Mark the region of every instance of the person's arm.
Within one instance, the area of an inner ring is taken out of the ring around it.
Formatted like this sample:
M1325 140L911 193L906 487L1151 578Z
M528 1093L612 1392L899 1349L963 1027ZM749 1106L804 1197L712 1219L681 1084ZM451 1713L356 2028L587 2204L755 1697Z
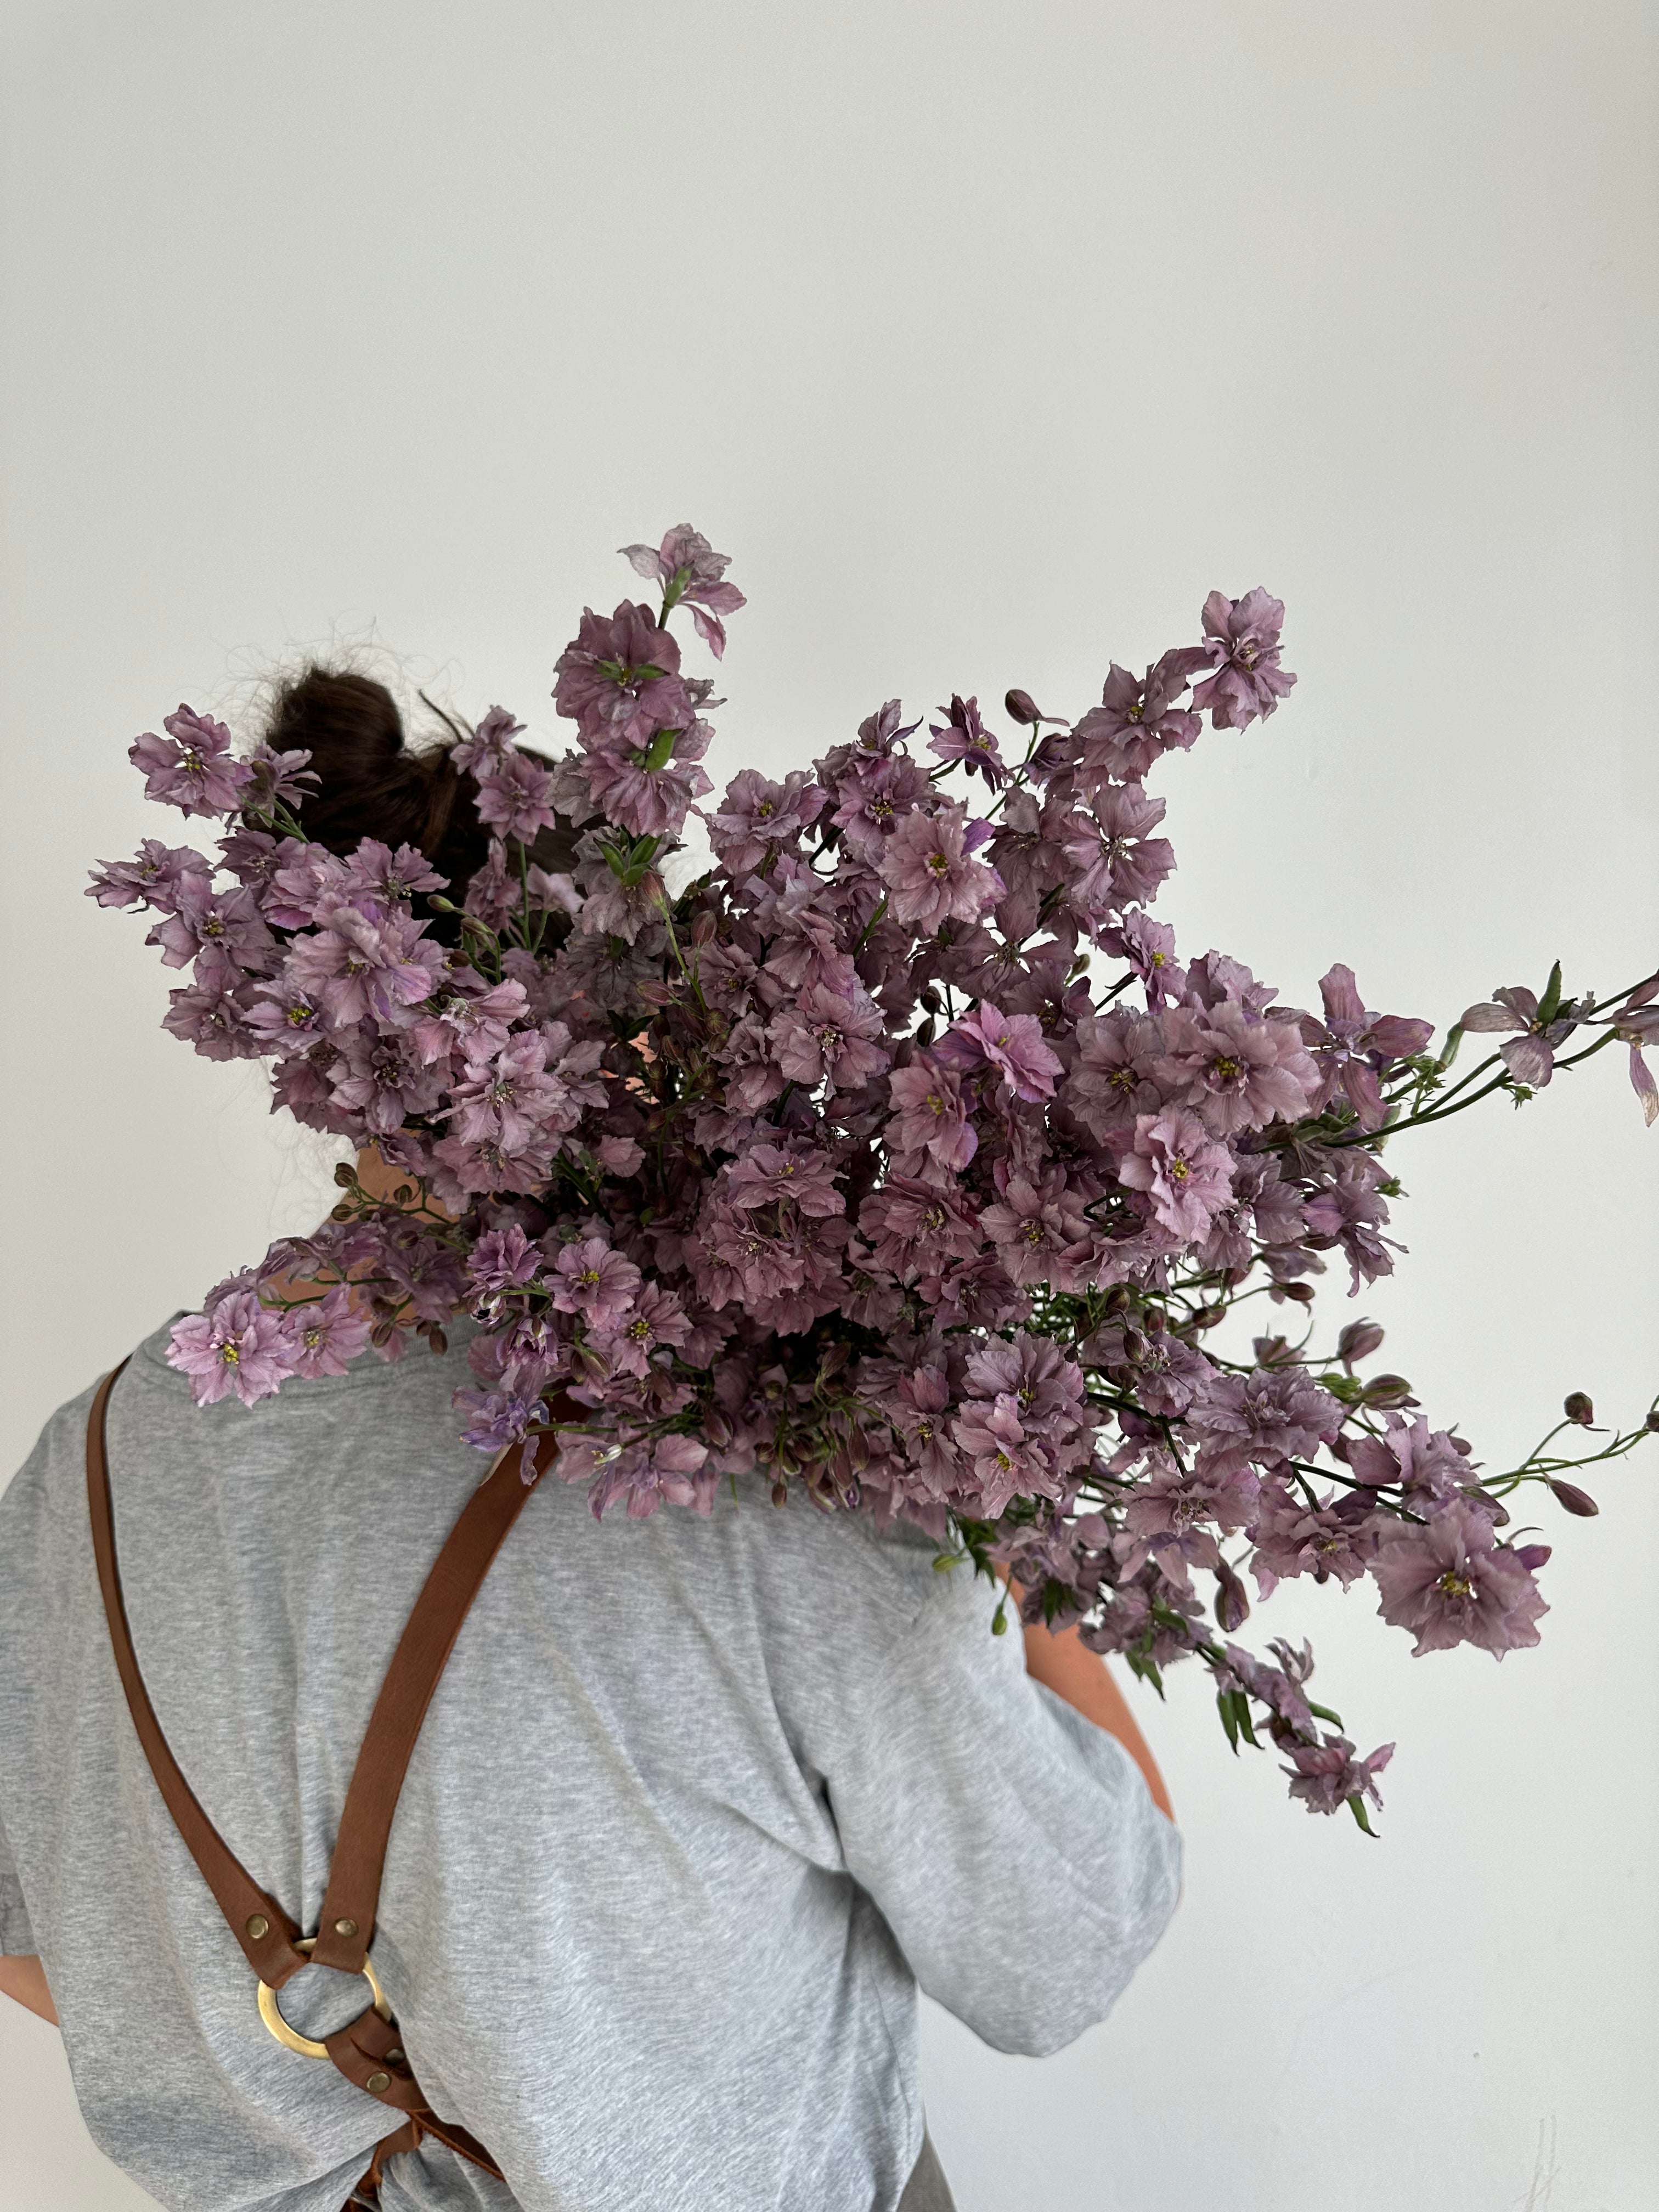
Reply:
M58 2026L58 2021L39 1956L0 1956L0 1993L10 1997L52 2025Z
M1057 1632L1040 1625L1024 1628L1026 1672L1097 1727L1115 1736L1139 1766L1155 1806L1173 1821L1172 1806L1157 1763L1103 1656L1087 1650L1080 1642L1075 1626Z

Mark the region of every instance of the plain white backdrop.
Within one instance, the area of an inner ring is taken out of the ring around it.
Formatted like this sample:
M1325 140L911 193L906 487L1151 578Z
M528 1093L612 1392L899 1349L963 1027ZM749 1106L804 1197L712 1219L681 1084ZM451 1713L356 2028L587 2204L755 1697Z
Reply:
M1081 712L1114 657L1135 665L1193 635L1205 592L1265 584L1285 599L1296 695L1267 728L1211 738L1158 775L1181 866L1160 907L1189 951L1219 943L1304 1004L1332 959L1354 965L1369 1006L1446 1020L1502 982L1626 982L1656 963L1656 16L1638 0L1407 0L1393 7L1117 0L366 0L10 3L4 11L6 1271L4 1480L49 1413L176 1307L325 1205L329 1159L266 1115L249 1072L200 1061L158 1030L167 981L134 921L82 900L83 870L153 830L125 748L181 698L234 713L274 659L331 639L383 646L396 672L474 715L500 699L552 740L551 666L580 611L631 588L613 548L690 519L729 553L751 605L733 623L715 774L802 765L894 691L916 709L1020 683L1054 711ZM1249 1631L1315 1636L1320 1688L1365 1747L1396 1737L1381 1842L1291 1808L1269 1757L1229 1758L1201 1680L1139 1698L1188 1836L1187 1896L1171 1932L1111 2021L1047 2063L1000 2057L929 2010L927 2100L962 2212L1638 2212L1655 2201L1655 1449L1600 1480L1597 1522L1541 1507L1550 1612L1539 1651L1413 1659L1364 1597L1285 1591ZM1389 1328L1385 1359L1493 1466L1522 1454L1572 1387L1629 1421L1659 1385L1654 1190L1659 1154L1612 1054L1540 1097L1400 1140L1401 1273L1360 1303ZM58 2038L0 2004L0 2212L128 2212L143 2203L80 2129Z

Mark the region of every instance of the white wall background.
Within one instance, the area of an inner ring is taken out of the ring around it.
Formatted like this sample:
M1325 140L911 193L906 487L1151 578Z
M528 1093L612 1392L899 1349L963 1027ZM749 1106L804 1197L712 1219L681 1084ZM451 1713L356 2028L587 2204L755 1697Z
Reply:
M628 586L612 547L690 517L731 553L752 605L734 625L718 771L801 764L895 690L917 706L1016 684L1078 713L1105 671L1189 636L1205 591L1267 583L1288 600L1296 696L1267 731L1213 739L1160 775L1182 867L1164 906L1190 949L1218 941L1304 1002L1330 959L1351 960L1372 1006L1448 1018L1501 981L1621 982L1654 961L1656 16L1638 0L1398 0L1392 7L1211 1L606 0L163 1L10 5L5 9L6 948L6 1469L54 1406L226 1270L320 1211L326 1164L267 1119L246 1073L198 1061L158 1031L165 983L134 922L81 899L82 870L152 830L124 748L179 698L234 706L253 673L300 641L377 638L471 713L500 698L548 734L551 665L579 608ZM1289 1808L1269 1760L1230 1761L1200 1680L1147 1715L1190 1839L1185 1905L1115 2019L1043 2064L998 2057L930 2013L927 2095L962 2212L1638 2211L1655 2202L1653 1454L1604 1481L1599 1522L1549 1521L1551 1613L1539 1652L1413 1660L1364 1599L1276 1603L1253 1629L1316 1632L1322 1687L1364 1742L1399 1738L1382 1843ZM1659 1382L1652 1136L1609 1055L1540 1100L1401 1139L1409 1263L1365 1303L1437 1419L1461 1419L1490 1462L1522 1452L1571 1386L1629 1418ZM0 2212L123 2212L143 2201L84 2139L55 2036L8 2006L0 2018Z

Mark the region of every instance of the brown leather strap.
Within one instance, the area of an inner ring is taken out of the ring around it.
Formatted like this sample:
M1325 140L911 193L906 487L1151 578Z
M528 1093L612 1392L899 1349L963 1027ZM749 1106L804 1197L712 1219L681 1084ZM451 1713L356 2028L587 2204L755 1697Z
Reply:
M257 1976L277 1989L307 1962L294 1944L301 1931L276 1902L256 1884L216 1832L177 1765L157 1718L138 1668L118 1578L105 1439L105 1414L112 1385L127 1364L124 1362L104 1379L92 1403L88 1428L87 1479L94 1552L117 1666L137 1732L161 1795L205 1882Z
M429 1572L389 1665L357 1757L338 1831L313 1955L316 1962L348 1972L360 1972L372 1941L390 1830L407 1770L427 1710L467 1613L502 1543L526 1502L537 1472L533 1459L547 1432L538 1431L523 1447L509 1449L463 1510ZM568 1420L584 1419L581 1409L561 1400Z
M338 1832L318 1939L309 1957L296 1948L300 1928L251 1879L212 1826L176 1764L147 1694L132 1645L116 1559L105 1433L107 1399L125 1362L100 1385L89 1416L87 1455L88 1497L94 1553L117 1664L140 1741L162 1797L199 1869L257 1975L276 1990L309 1961L360 1972L372 1938L389 1833L408 1765L428 1708L470 1607L538 1475L537 1455L549 1430L507 1451L462 1510L438 1555L393 1654L358 1756ZM409 2116L402 2127L383 2139L353 2199L375 2198L385 2161L429 2136L499 2179L501 2171L475 2136L434 2114L402 2053L398 2030L370 2008L324 2042L335 2068L375 2100ZM586 1420L585 1410L561 1395L554 1409L567 1424Z

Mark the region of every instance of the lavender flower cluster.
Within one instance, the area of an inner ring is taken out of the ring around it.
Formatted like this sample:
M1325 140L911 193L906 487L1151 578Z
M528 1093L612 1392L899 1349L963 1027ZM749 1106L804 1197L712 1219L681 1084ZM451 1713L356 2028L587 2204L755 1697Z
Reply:
M1553 1437L1593 1419L1582 1396L1522 1466L1484 1479L1465 1439L1428 1421L1401 1376L1357 1375L1382 1337L1364 1320L1312 1349L1313 1282L1334 1260L1354 1291L1393 1270L1388 1140L1500 1091L1520 1099L1619 1036L1650 1122L1659 1103L1641 1048L1659 1030L1659 977L1607 1002L1512 988L1470 1009L1436 1054L1430 1022L1370 1011L1347 967L1329 969L1317 1012L1294 1008L1219 951L1187 958L1149 909L1175 862L1147 778L1211 727L1237 732L1273 714L1296 680L1281 665L1282 604L1262 590L1205 601L1200 637L1134 674L1113 664L1099 703L1072 724L1009 692L1015 759L971 697L954 696L926 732L891 699L823 759L777 781L744 769L703 818L714 865L677 895L664 870L708 781L710 681L685 674L670 619L683 605L717 658L741 596L706 539L685 525L625 554L660 598L585 616L558 664L555 702L578 743L550 769L518 747L514 719L494 708L455 750L493 842L471 883L446 884L419 851L367 841L343 856L306 839L307 754L234 751L228 728L184 707L131 748L151 799L225 825L216 858L154 841L93 878L100 903L148 908L164 963L189 970L164 1025L208 1057L269 1060L275 1106L380 1158L405 1180L386 1202L343 1167L333 1218L218 1285L173 1340L198 1398L258 1400L291 1377L336 1374L371 1346L385 1359L471 1316L465 1434L486 1452L514 1447L560 1409L557 1474L637 1517L671 1502L708 1512L724 1479L762 1468L775 1495L917 1522L953 1558L1003 1572L1028 1619L1066 1623L1148 1677L1193 1654L1211 1668L1228 1737L1279 1747L1294 1798L1366 1820L1389 1745L1364 1758L1305 1690L1312 1656L1278 1641L1256 1657L1232 1640L1250 1609L1244 1581L1370 1582L1419 1653L1470 1642L1497 1654L1537 1641L1544 1544L1513 1542L1504 1497L1536 1480L1571 1511L1594 1511ZM1226 1358L1212 1332L1258 1291L1296 1327ZM1465 1030L1507 1033L1494 1055L1455 1085L1447 1072ZM569 874L531 864L537 833L557 823L577 833ZM1613 1458L1659 1423L1653 1418L1588 1456Z

